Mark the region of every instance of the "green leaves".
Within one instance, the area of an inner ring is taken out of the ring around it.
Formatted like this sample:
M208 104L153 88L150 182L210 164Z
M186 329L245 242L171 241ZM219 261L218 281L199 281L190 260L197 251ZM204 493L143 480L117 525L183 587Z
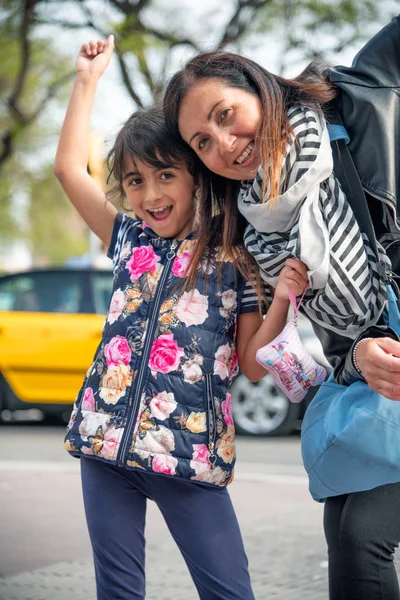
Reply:
M55 132L59 130L61 117L60 105L64 108L69 89L68 76L74 69L71 47L67 48L65 55L54 49L54 36L69 29L72 40L76 31L83 30L95 39L114 32L122 83L132 99L132 109L159 101L166 81L173 71L181 66L184 59L200 49L215 50L221 43L231 50L260 58L260 49L265 49L265 57L275 53L275 72L292 74L308 60L317 56L334 59L338 52L367 38L390 18L398 5L395 0L264 0L224 0L209 8L191 0L65 0L2 0L0 11L0 190L0 238L7 239L17 236L26 238L37 260L61 261L71 253L76 254L86 247L85 233L69 233L81 230L81 225L70 226L73 212L51 172L52 155L47 148L55 146ZM15 214L15 199L22 191L27 196L29 205L22 223ZM48 114L56 115L54 123L49 119ZM52 113L45 112L51 103Z

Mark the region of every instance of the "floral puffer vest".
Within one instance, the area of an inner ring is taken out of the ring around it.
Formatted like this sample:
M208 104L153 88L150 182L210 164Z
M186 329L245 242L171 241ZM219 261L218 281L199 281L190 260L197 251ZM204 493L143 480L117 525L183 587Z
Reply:
M200 269L195 289L181 293L177 287L184 277L196 242L189 238L183 241L161 239L142 222L118 214L109 253L114 259L114 278L113 291L101 341L76 400L67 430L64 447L74 456L88 455L122 467L183 478L224 487L232 480L235 458L234 433L229 386L237 365L235 346L236 325L245 282L231 262L220 257L214 252L205 287L205 269ZM222 261L222 271L217 271Z

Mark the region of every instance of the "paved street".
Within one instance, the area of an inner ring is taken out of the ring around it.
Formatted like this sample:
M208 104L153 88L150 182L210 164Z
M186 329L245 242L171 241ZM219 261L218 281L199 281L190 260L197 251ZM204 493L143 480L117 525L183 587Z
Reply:
M71 459L61 448L62 428L37 426L25 427L13 425L0 427L0 600L90 600L95 598L92 564L81 499L78 460ZM237 477L230 489L241 526L250 563L254 590L257 600L276 598L280 600L322 600L327 598L327 574L326 551L322 530L322 507L310 499L307 489L307 482L301 467L298 437L274 440L239 439ZM147 549L148 579L147 599L152 600L195 600L197 596L183 560L175 546L156 507L150 502L147 529Z

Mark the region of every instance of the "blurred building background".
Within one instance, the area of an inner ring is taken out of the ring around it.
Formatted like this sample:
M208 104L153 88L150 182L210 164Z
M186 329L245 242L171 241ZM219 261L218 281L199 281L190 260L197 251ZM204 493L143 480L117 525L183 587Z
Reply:
M358 48L399 10L399 0L239 0L122 0L1 0L0 8L0 272L18 270L33 266L56 264L84 265L89 263L104 264L104 254L66 198L52 172L57 139L74 73L74 62L81 44L93 38L105 38L112 32L116 39L116 52L111 66L100 83L93 114L93 154L103 157L119 127L137 107L151 105L160 100L165 82L182 63L198 51L221 48L245 54L275 73L291 76L298 74L310 60L318 57L330 64L350 64Z

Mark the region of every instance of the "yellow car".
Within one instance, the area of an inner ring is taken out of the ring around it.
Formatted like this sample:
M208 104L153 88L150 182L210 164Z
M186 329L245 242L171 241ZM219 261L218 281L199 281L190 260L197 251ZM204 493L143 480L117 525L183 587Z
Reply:
M39 408L46 416L55 415L69 416L72 405L101 337L101 333L112 289L112 271L102 270L65 268L36 270L0 277L0 413L6 409L13 411L18 409ZM237 431L245 435L264 436L286 435L297 428L306 407L317 389L313 387L306 400L299 404L291 404L269 376L254 385L241 374L232 385L232 410ZM318 343L308 322L302 321L299 325L302 331L302 339L316 359L326 365Z
M106 312L112 289L112 272L104 270L66 268L35 270L0 277L0 411L33 408L39 408L45 414L61 414L69 411L99 342Z

